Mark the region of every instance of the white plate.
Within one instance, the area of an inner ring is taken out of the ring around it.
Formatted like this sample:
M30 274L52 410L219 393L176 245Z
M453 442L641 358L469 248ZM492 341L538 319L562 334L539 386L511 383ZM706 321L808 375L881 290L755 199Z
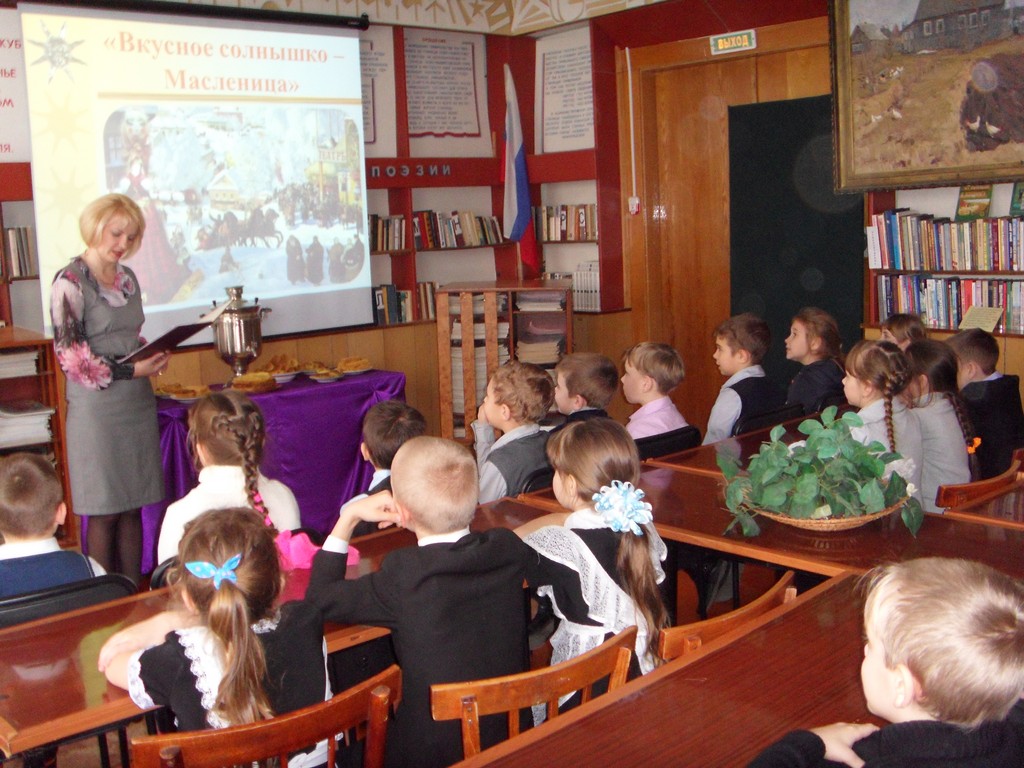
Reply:
M273 377L278 384L286 383L292 381L298 374L298 372L290 372L288 373L283 373L273 374Z
M321 376L315 375L311 375L309 378L316 382L321 383L327 383L337 381L343 377L339 374L337 375Z
M369 367L361 369L355 370L346 370L342 372L342 376L348 376L360 374L367 372L374 369Z

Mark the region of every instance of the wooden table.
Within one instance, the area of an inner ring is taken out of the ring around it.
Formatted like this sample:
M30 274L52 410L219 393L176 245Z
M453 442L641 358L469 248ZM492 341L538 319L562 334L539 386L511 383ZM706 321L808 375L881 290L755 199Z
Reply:
M943 516L965 521L1014 529L1024 529L1024 480L1019 480L1013 484L971 501L958 507L946 510Z
M856 579L846 576L823 583L746 627L705 646L697 654L686 656L554 720L459 764L467 768L478 766L630 766L729 767L744 766L762 749L791 730L843 720L853 722L873 721L866 708L858 675L863 652L861 628L862 603L853 590Z
M725 507L721 477L658 466L646 466L642 471L639 486L653 506L655 525L664 539L715 551L728 555L832 577L845 571L863 572L882 562L899 561L923 556L956 557L978 560L1017 578L1024 578L1024 529L985 525L962 520L950 515L927 515L916 538L910 534L897 514L852 530L818 533L759 518L760 536L745 538L737 527L725 534L732 517ZM557 505L550 490L520 496L518 502L551 512Z
M124 690L109 684L95 666L100 648L113 633L169 607L170 594L166 588L0 630L0 752L8 756L138 716L141 712ZM416 543L414 535L405 530L394 530L371 535L355 542L361 556L358 566L350 569L349 579L377 570L383 556L394 549ZM387 629L358 625L327 624L324 631L329 653L387 635ZM281 600L302 598L309 578L309 571L292 571Z
M722 475L717 463L718 455L725 455L737 460L744 468L752 456L758 453L762 444L769 441L771 428L767 428L724 439L714 443L647 460L644 465L671 467L680 471L717 477ZM806 437L797 431L798 425L808 417L802 417L783 423L786 431L782 439L788 444Z

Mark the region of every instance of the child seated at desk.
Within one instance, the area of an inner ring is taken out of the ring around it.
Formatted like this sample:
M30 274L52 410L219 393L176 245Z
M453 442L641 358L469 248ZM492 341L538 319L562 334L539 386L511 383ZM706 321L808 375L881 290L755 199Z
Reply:
M877 441L888 451L894 452L913 462L913 470L904 474L904 479L915 488L913 495L921 501L921 479L924 460L921 427L916 414L908 407L908 389L911 379L910 364L905 354L893 343L885 341L860 340L850 351L845 360L846 375L843 381L846 398L850 405L858 407L863 426L851 429L852 436L867 445Z
M554 403L557 410L567 418L564 423L549 431L549 436L563 428L568 424L593 418L607 418L608 414L605 409L615 393L619 380L616 365L607 357L598 353L580 352L564 356L555 366L555 378Z
M52 463L41 455L30 453L16 453L0 458L0 580L0 599L104 575L105 571L95 560L73 550L63 550L54 535L58 527L64 523L67 511L62 486Z
M844 370L842 362L842 345L837 322L830 314L816 307L804 307L793 317L789 336L785 340L786 357L801 364L801 368L791 381L787 395L787 403L800 403L807 415L819 412L823 401L829 398L843 398L843 384Z
M911 342L928 339L926 329L919 315L904 313L890 314L880 325L881 335L881 340L892 342L898 346L901 350L905 351Z
M382 492L345 506L333 531L315 558L305 599L321 607L325 620L346 623L364 623L389 628L402 675L402 697L387 735L386 765L437 768L462 760L463 754L459 722L433 722L430 706L430 686L435 683L465 681L517 673L527 670L525 577L531 552L510 530L499 528L473 534L468 530L476 510L478 487L474 458L461 444L439 438L424 436L411 439L399 449L392 466L393 493ZM359 521L396 523L416 533L419 545L393 551L384 558L378 571L356 580L346 580L346 554L353 530ZM484 749L508 737L504 716L482 718L481 738Z
M650 342L641 342L626 351L623 357L624 371L622 378L623 394L628 403L641 405L629 418L626 428L634 440L657 435L689 426L669 395L684 378L685 372L683 361L677 350L666 344Z
M555 471L553 489L557 500L569 513L544 516L519 527L516 532L539 554L529 573L529 583L542 596L550 598L560 622L551 638L553 665L593 649L628 626L638 625L633 669L645 674L655 667L658 630L667 624L667 612L657 586L665 577L661 564L667 549L654 527L650 503L643 502L643 492L634 487L640 475L640 462L635 442L620 424L611 420L597 419L573 424L551 437L547 452Z
M360 453L363 459L371 464L374 471L367 491L352 498L346 504L385 490L391 491L391 468L394 457L398 450L405 442L426 432L426 423L422 414L415 408L400 400L386 400L374 404L367 412L363 420ZM355 529L354 538L377 531L377 525L361 522Z
M266 434L264 419L259 407L241 392L229 389L203 396L189 410L189 444L199 470L199 484L184 497L169 505L162 522L158 541L157 560L159 564L176 554L186 524L208 510L229 507L245 506L261 513L280 531L290 531L300 526L299 507L291 490L281 482L266 478L260 471Z
M299 600L276 606L284 582L273 531L249 508L208 510L188 524L178 549L179 563L171 580L185 608L162 613L113 635L101 648L98 665L111 683L126 690L141 709L162 705L171 708L180 730L201 730L250 723L315 704L332 696L326 675L322 619L317 608ZM308 753L289 760L291 766L319 766L326 761L326 741Z
M522 492L531 474L548 466L545 450L548 434L537 424L547 414L554 400L554 387L550 375L537 365L512 361L497 369L488 383L485 398L478 410L477 419L472 423L479 476L479 503L487 503L506 496L513 496ZM495 429L502 431L502 436L495 441Z
M718 442L730 436L737 421L743 416L758 415L772 411L785 403L786 395L777 385L767 379L761 363L770 346L771 334L768 323L751 313L742 313L721 323L715 331L715 351L713 357L722 375L727 377L712 408L703 444Z
M976 327L958 332L946 341L956 354L958 361L958 383L972 423L980 440L976 451L981 479L993 477L1007 470L1010 465L1015 450L1024 446L1024 410L1021 402L1019 376L1005 375L995 370L999 357L999 346L994 336Z
M866 576L867 596L864 610L865 648L860 678L869 711L891 723L880 729L876 725L843 723L792 732L760 754L749 768L832 766L912 766L923 768L1018 768L1024 764L1024 727L1018 718L1006 716L1016 707L1019 712L1024 684L1024 585L982 564L963 560L924 558L875 568Z

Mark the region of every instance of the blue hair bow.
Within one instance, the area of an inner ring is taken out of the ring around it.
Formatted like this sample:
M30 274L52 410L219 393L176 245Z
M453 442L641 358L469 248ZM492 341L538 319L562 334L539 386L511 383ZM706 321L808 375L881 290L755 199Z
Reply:
M635 488L632 483L615 480L610 486L604 486L593 497L595 511L601 515L608 527L617 532L629 531L636 535L643 535L640 526L653 522L652 505L643 501L644 493L641 489Z
M239 566L241 559L241 554L236 554L219 567L209 562L203 561L185 562L186 569L195 576L202 579L213 579L214 589L219 589L222 582L226 580L237 584L237 576L234 570Z

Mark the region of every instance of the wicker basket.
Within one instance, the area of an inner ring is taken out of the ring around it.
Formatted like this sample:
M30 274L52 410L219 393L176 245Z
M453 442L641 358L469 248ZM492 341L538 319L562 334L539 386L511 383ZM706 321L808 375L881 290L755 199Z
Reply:
M897 503L878 512L866 515L835 518L812 519L808 518L796 518L760 509L749 509L751 514L765 517L783 524L803 529L817 531L837 531L853 529L887 516L898 510L905 504L909 497L905 497Z

